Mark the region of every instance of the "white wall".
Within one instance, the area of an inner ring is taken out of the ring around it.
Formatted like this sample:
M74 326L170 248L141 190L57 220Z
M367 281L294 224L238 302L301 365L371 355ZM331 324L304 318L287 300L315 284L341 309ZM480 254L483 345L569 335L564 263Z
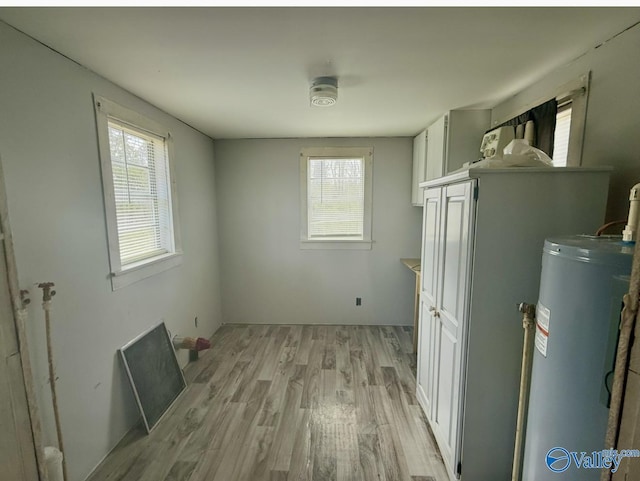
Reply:
M640 181L640 65L638 61L640 49L640 26L639 24L536 82L532 86L493 109L492 119L502 118L510 112L543 97L556 88L591 70L590 92L588 102L582 165L587 166L614 166L607 211L607 221L625 219L628 211L628 196L630 187Z
M53 300L53 347L58 378L58 394L70 481L81 481L138 419L137 410L116 357L116 350L142 331L164 319L172 333L209 337L221 323L218 270L213 143L209 138L0 22L0 154L3 163L21 287L30 289L32 298L28 328L46 443L56 443L49 394L41 292L33 283L55 281L57 293ZM106 233L92 92L96 92L166 124L174 135L177 188L184 254L181 266L114 292L110 284ZM199 328L194 328L194 316L199 317Z
M215 142L216 173L224 321L230 323L245 323L412 324L415 276L399 262L401 257L420 257L420 229L422 209L411 206L412 138L366 138L352 139L228 140ZM301 148L317 146L373 146L373 250L299 250L299 156ZM362 297L362 307L355 307L355 297Z

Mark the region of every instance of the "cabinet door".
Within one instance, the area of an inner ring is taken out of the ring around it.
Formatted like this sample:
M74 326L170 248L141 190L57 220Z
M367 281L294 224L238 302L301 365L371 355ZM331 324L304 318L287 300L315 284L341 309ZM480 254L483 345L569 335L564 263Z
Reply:
M442 189L438 188L426 189L424 194L423 217L423 237L421 259L420 317L419 321L417 375L417 396L428 419L431 420L433 416L433 404L434 368L435 353L433 349L434 336L433 331L435 325L433 316L435 312L438 277L438 251L440 228L440 210Z
M490 110L486 109L482 110L453 110L449 112L447 151L445 170L445 174L449 173L462 167L465 162L473 161L480 158L480 147L483 137L485 131L490 128Z
M473 214L473 181L446 187L443 194L440 225L439 280L441 284L437 290L433 332L434 338L433 350L437 357L435 368L433 398L433 418L432 423L445 463L453 473L460 459L461 407L462 388L464 380L464 342L467 312L468 284L470 277L470 260L472 244L471 225Z
M445 115L429 127L427 132L427 136L429 140L427 144L426 179L430 180L444 176L444 171L446 155L446 145L447 133L448 117Z
M412 204L415 206L423 206L423 189L419 187L420 183L426 180L425 176L427 140L427 133L426 130L420 133L414 138L413 145L413 166L412 189Z

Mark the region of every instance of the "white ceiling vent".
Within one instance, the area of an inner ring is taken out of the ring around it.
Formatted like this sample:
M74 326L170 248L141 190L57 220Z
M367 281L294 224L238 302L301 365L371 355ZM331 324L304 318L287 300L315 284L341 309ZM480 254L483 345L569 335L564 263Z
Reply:
M333 106L337 102L338 88L337 79L334 77L316 77L313 81L310 91L310 102L312 106L325 107Z

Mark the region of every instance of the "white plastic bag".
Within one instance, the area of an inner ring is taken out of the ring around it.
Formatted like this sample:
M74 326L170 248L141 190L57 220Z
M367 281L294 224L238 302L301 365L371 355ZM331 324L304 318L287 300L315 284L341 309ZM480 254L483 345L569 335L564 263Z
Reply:
M497 169L515 167L553 167L552 161L547 154L540 150L529 145L528 141L523 139L514 139L504 148L501 156L498 154L493 157L487 158L464 166L455 172L467 170L471 168L490 168Z
M526 140L522 139L514 139L503 149L502 167L553 167L552 159L544 152L534 147L530 146Z

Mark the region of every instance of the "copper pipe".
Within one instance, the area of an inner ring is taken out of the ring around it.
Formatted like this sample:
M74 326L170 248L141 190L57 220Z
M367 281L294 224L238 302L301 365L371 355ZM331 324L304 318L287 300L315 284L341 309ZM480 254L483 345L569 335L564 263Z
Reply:
M619 220L610 222L605 224L598 229L595 234L597 236L601 236L607 229L616 225L620 225L628 223L626 219L622 220Z

